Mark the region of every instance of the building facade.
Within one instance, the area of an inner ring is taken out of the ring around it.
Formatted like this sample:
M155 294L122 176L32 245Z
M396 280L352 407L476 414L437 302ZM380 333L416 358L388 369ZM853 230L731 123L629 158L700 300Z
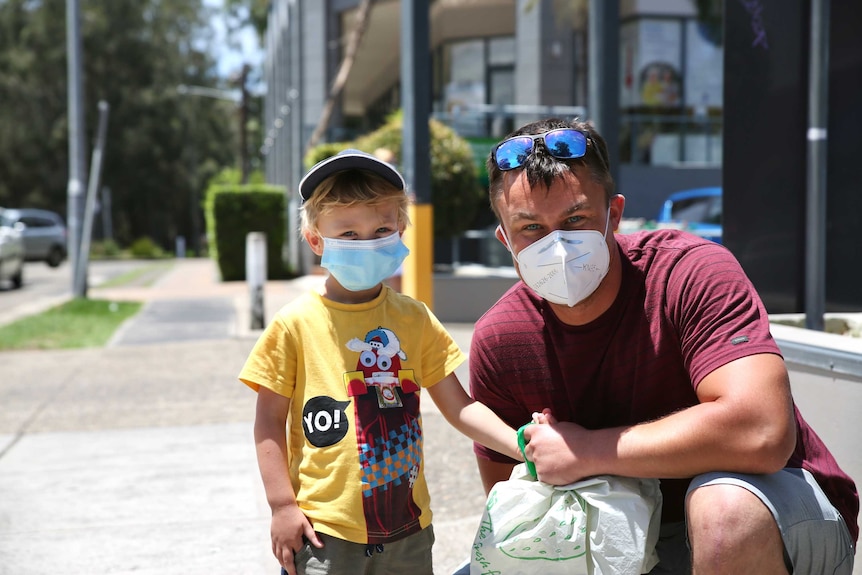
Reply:
M613 24L620 41L609 57L619 58L618 81L611 91L619 106L609 106L617 120L600 130L614 134L618 191L627 197L627 217L654 218L667 194L688 187L721 185L722 73L721 24L697 14L692 0L619 0L619 21ZM449 125L472 143L479 164L493 144L517 126L544 116L591 118L589 107L589 0L438 0L428 3L433 116ZM303 171L304 144L317 126L355 21L359 0L272 0L266 46L266 72L267 86L264 153L267 179L294 191ZM400 0L374 0L350 76L334 108L325 136L326 141L343 141L377 128L389 113L400 107ZM301 257L293 246L292 261ZM295 193L290 194L292 208L296 206Z

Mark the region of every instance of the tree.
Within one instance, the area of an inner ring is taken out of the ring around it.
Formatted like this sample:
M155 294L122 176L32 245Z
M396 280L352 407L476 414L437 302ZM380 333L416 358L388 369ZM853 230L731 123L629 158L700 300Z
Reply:
M306 153L311 149L318 145L328 127L333 112L348 79L363 37L368 25L373 0L361 0L356 10L355 19L353 27L346 36L343 55L338 70L331 86L316 126L305 146ZM235 31L247 24L251 24L257 30L259 39L263 37L266 32L268 0L225 0L228 8L228 28Z
M230 35L246 25L251 25L256 31L259 39L264 37L267 26L268 13L271 0L225 0L225 12L227 27Z
M38 11L29 10L24 0L10 0L0 4L0 100L3 104L0 108L0 206L17 206L30 199L37 205L48 205L62 198L66 188L66 141L65 43L65 9L62 1L46 1Z
M202 190L209 176L237 160L236 105L212 99L183 96L175 89L182 84L224 87L208 49L210 42L209 13L200 0L88 0L81 3L87 142L91 143L97 120L96 101L103 99L111 105L111 119L107 135L102 182L112 190L114 232L119 242L127 244L137 237L149 236L169 248L177 235L191 236ZM44 207L65 214L68 166L65 31L65 0L6 0L0 3L0 102L0 192L0 205Z
M361 0L356 16L355 24L348 37L344 50L344 54L337 73L334 79L317 124L306 145L306 151L316 146L328 127L334 108L351 72L362 39L367 28L371 8L372 0Z
M429 123L430 134L431 180L430 184L434 215L434 237L441 239L455 237L470 227L480 206L487 203L487 194L479 184L476 164L469 144L452 129L433 119ZM394 154L397 163L402 154L403 113L399 110L389 116L385 124L374 131L349 142L337 142L321 144L308 150L304 162L310 166L347 148L354 148L371 152L383 148Z

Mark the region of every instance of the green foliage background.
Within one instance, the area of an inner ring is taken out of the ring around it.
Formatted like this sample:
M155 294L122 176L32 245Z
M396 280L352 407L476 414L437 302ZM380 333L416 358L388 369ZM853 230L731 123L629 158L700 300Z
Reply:
M175 236L184 235L193 250L203 230L201 200L205 183L223 166L236 164L238 155L238 109L232 102L178 94L178 84L232 88L218 77L211 53L210 13L201 0L81 0L86 141L85 162L89 168L98 117L97 104L100 99L111 105L101 181L112 193L114 236L121 245L128 245L136 238L147 236L171 251ZM66 30L66 0L2 0L0 8L0 207L42 207L67 215L68 146Z
M450 128L432 119L429 123L431 138L429 153L431 158L431 192L434 214L434 238L447 238L456 236L470 227L481 206L487 203L487 196L479 181L477 167L470 144ZM394 153L399 165L402 157L402 113L396 112L390 116L382 127L351 142L324 143L310 150L305 159L306 167L310 167L317 162L336 154L345 148L355 148L372 154L379 148L386 148Z
M266 234L267 279L284 279L292 276L281 259L286 226L285 212L286 208L284 187L259 183L241 184L230 182L231 176L215 178L206 195L206 208L207 234L210 240L210 254L217 262L222 280L227 281L244 280L246 275L246 237L249 232L262 232Z

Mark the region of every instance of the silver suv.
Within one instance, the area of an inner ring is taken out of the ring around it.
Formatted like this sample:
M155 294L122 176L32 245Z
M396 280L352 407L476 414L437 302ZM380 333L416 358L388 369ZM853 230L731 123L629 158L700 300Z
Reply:
M1 209L4 218L13 224L19 222L24 225L23 233L24 253L26 261L44 261L51 267L58 267L67 256L67 229L61 216L55 212L38 209L23 209Z
M23 283L23 258L24 252L23 248L22 233L23 226L7 220L0 209L0 282L9 281L13 288L20 288Z

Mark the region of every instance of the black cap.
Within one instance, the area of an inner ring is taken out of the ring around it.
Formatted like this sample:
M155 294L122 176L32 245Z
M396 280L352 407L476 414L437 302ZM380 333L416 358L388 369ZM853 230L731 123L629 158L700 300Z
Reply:
M403 177L391 164L385 162L370 154L354 149L347 149L317 163L305 174L299 185L300 196L303 202L309 199L313 194L315 190L326 178L340 171L355 169L361 169L370 171L380 176L400 190L404 190L406 186Z

